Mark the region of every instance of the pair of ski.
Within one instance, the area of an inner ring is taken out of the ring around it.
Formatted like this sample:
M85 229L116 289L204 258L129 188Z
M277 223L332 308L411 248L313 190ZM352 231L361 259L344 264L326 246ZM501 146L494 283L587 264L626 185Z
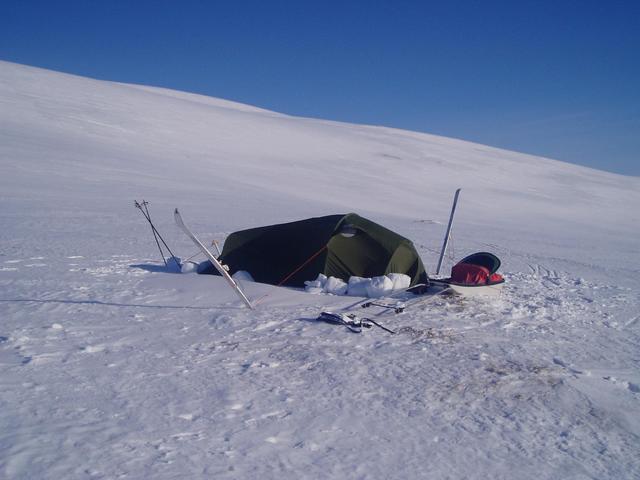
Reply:
M395 301L391 300L387 301L383 299L377 300L368 300L356 306L362 309L373 307L378 307L382 309L369 317L359 317L360 310L353 311L353 306L342 312L323 311L317 319L318 320L330 323L344 325L352 331L357 333L361 333L363 328L370 328L374 325L392 334L398 333L373 320L372 316L379 317L387 315L404 313L406 309L428 304L441 295L452 292L450 288L444 288L434 293L423 293L413 298Z
M365 301L359 305L360 308L379 307L383 309L375 315L379 316L390 313L399 314L404 312L407 308L411 308L431 302L437 297L446 293L450 293L451 289L447 287L441 289L436 292L428 293L428 285L418 285L406 290L403 294L407 292L414 294L414 298L403 299L399 299L394 302L392 298L388 300L382 299Z

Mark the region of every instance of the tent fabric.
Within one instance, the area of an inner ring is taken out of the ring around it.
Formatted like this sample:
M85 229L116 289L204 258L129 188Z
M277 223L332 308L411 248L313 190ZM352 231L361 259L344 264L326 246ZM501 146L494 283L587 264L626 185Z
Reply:
M412 278L412 285L429 282L424 266L412 242L396 233L382 226L353 213L343 215L333 215L313 218L282 224L253 228L232 233L226 240L220 258L221 262L228 266L231 274L241 270L248 271L257 282L298 287L304 287L304 281L315 279L319 273L339 278L347 282L351 276L371 277L394 273L403 273ZM208 268L200 269L200 273L217 273L210 264Z

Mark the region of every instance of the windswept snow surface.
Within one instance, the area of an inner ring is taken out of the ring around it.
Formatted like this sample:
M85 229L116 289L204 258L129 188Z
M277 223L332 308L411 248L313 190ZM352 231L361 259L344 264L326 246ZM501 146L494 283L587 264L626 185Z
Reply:
M0 61L0 477L10 479L149 478L317 478L640 479L640 241L640 180L452 139L398 130L292 117L217 99L149 87L103 82ZM192 243L172 224L172 208L178 206L192 229L208 243L238 229L328 214L358 212L413 239L429 271L433 272L453 192L463 188L453 233L455 258L484 249L500 256L507 282L501 298L459 300L441 297L399 315L380 316L378 321L400 332L394 336L376 328L356 335L343 327L314 321L321 309L344 310L357 300L244 282L248 296L260 300L255 311L246 310L220 277L168 273L158 256L148 224L133 206L133 199L151 200L151 214L173 251L184 259L195 252Z

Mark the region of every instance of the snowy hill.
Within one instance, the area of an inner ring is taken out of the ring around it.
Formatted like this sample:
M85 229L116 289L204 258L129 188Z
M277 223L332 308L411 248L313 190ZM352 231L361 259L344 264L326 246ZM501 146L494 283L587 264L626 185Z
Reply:
M640 180L453 139L393 129L293 117L223 100L157 88L105 82L0 61L0 478L521 478L637 478L640 474L640 377L639 370ZM355 301L250 283L244 286L253 299L266 295L254 313L244 309L220 278L166 273L147 226L132 201L147 198L158 227L176 253L184 258L196 252L172 221L171 210L178 205L192 228L208 242L241 228L335 213L358 212L413 239L429 271L433 273L454 189L463 187L454 233L455 257L486 249L500 256L508 283L499 300L442 300L385 321L402 333L391 336L380 330L357 334L313 320L322 308L339 309Z

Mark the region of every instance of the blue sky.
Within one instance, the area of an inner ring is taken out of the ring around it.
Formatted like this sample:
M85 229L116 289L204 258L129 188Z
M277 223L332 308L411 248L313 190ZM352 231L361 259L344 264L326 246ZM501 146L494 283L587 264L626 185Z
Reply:
M169 87L243 102L289 114L396 127L454 137L630 175L640 175L640 2L636 1L352 1L132 1L13 1L5 1L0 11L0 59L104 79Z

